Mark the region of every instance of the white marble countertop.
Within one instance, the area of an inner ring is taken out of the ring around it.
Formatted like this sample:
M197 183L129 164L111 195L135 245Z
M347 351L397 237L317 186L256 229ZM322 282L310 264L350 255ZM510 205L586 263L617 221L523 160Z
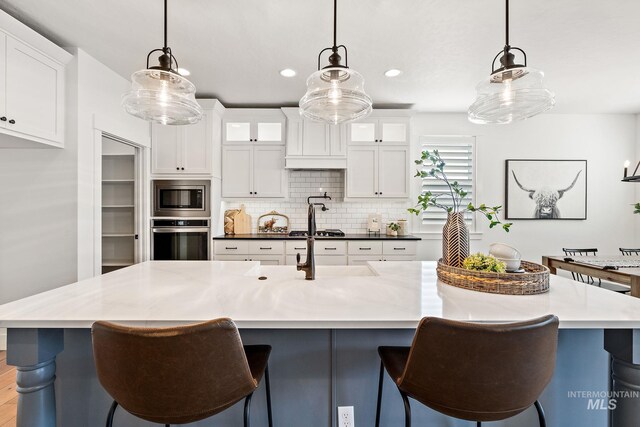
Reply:
M224 316L232 318L240 328L290 329L295 328L415 328L421 317L434 316L466 321L485 322L518 321L551 313L560 317L560 328L640 328L640 299L554 276L548 293L531 296L510 296L489 294L460 289L438 282L434 262L372 262L367 266L317 266L316 281L304 281L304 272L297 272L293 266L260 266L258 262L210 262L151 261L59 288L0 306L0 327L87 328L96 320L106 320L135 325L167 325L201 321ZM267 276L267 280L258 280L259 275Z

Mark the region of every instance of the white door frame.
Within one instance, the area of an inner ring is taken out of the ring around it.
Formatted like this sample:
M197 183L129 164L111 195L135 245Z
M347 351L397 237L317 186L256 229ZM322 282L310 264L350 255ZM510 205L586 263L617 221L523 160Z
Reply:
M134 147L136 151L135 176L136 181L135 190L135 232L138 236L134 253L134 262L136 263L148 260L148 251L145 249L149 247L147 227L145 225L145 219L149 217L149 187L144 183L149 182L148 157L148 151L146 146L120 137L104 130L94 128L94 186L93 243L94 252L93 261L93 268L94 276L102 275L102 141L103 137Z

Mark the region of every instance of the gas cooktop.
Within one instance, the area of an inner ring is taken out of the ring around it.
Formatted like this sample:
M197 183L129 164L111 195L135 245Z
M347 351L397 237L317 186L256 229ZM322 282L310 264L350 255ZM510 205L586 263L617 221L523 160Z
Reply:
M326 229L324 230L317 230L315 235L321 237L344 237L345 233L338 229ZM289 233L289 236L294 237L304 237L308 236L308 232L305 230L294 230Z

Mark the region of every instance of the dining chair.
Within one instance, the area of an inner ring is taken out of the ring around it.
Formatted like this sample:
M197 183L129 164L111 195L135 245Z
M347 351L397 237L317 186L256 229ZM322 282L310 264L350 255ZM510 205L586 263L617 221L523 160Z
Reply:
M562 249L566 256L597 256L598 250L597 248L564 248ZM571 272L573 280L579 281L585 283L595 285L596 283L596 278L578 273ZM620 285L608 283L604 288L619 293L628 293L631 288ZM602 287L603 281L599 278L597 278L597 286Z

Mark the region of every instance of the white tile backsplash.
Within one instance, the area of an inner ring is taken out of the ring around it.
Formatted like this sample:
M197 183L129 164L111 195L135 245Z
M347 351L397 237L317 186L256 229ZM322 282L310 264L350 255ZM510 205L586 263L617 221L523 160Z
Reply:
M289 199L281 201L259 201L249 200L244 203L247 213L252 216L252 228L256 231L258 217L273 210L288 216L290 220L290 230L307 230L307 197L311 195L321 195L326 191L332 200L323 201L330 210L325 212L320 209L316 209L316 221L318 229L331 228L338 228L349 234L366 232L368 215L372 213L381 213L383 223L400 219L408 219L409 215L406 209L411 206L409 200L395 201L382 200L378 201L344 202L345 172L341 170L321 171L313 171L291 170L289 174ZM238 208L241 202L223 202L223 209Z

